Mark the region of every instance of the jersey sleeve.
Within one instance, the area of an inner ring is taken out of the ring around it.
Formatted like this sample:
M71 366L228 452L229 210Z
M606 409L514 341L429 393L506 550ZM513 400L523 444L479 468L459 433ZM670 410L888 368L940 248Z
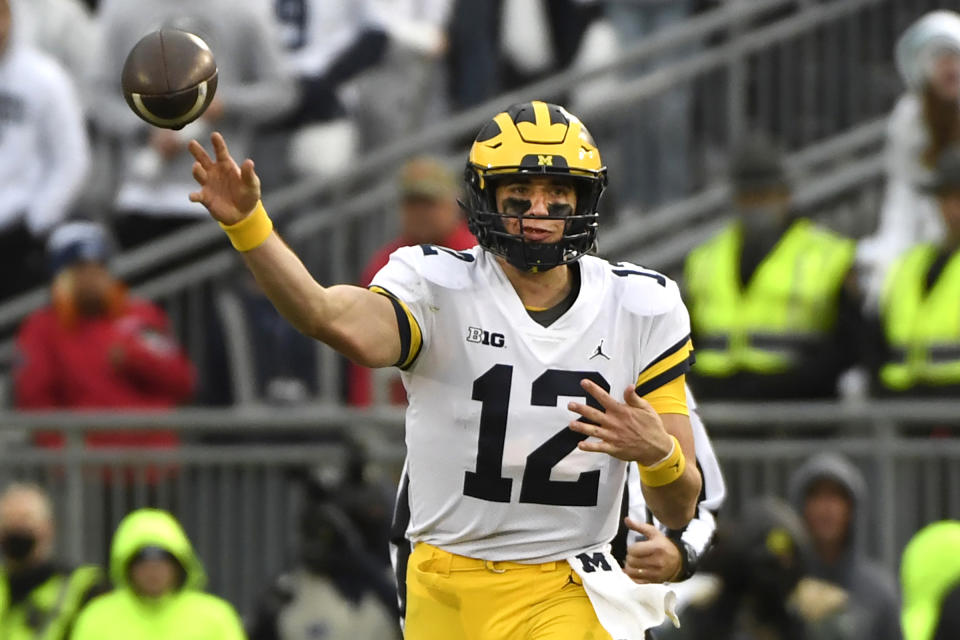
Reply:
M675 291L675 299L666 311L650 318L650 327L642 344L641 365L636 382L636 393L642 397L658 398L657 391L664 387L663 395L675 405L677 399L683 399L684 407L680 413L688 413L685 404L685 393L681 387L683 382L675 382L689 371L694 361L692 342L690 336L690 322L688 313L679 295L679 291ZM671 413L678 413L675 406Z
M384 267L379 270L370 283L369 289L387 297L393 305L396 315L401 345L401 354L395 365L403 371L412 367L428 341L431 298L429 286L420 271L417 252L421 250L416 247L403 247L393 253Z

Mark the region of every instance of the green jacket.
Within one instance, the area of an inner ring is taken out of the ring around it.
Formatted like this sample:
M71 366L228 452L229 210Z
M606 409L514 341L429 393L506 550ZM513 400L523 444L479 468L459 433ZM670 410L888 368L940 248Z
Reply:
M740 266L743 236L740 224L733 224L689 254L685 264L685 283L696 352L695 375L722 378L742 372L770 375L794 370L805 345L823 338L833 330L837 314L837 298L854 258L854 242L812 224L809 220L799 219L793 223L758 267L748 283L741 283Z
M242 640L245 636L239 617L231 605L218 597L202 592L206 575L186 535L176 520L167 512L151 509L141 509L130 514L122 521L113 539L110 556L110 574L116 590L98 598L85 609L77 620L71 640ZM133 556L145 546L158 546L172 553L186 570L186 582L180 590L157 599L140 598L132 589L127 580L127 567Z
M4 640L64 640L79 611L84 605L93 589L103 584L103 574L98 566L83 566L71 571L57 571L31 591L25 599L14 604L10 603L9 583L5 573L0 570L0 637Z
M943 521L927 525L911 539L904 550L901 563L901 576L903 601L901 618L904 640L931 640L936 633L941 614L941 605L945 596L960 583L960 521Z
M960 251L951 255L936 281L928 289L926 280L931 267L939 252L936 246L927 244L917 246L905 253L892 268L885 287L882 308L886 337L892 360L884 365L880 373L881 382L890 390L904 391L918 385L939 386L960 384L960 304L956 303L960 295Z

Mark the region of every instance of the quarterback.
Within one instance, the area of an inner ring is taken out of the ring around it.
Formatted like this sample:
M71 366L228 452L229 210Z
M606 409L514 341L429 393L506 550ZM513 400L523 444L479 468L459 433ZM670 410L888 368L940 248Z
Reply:
M399 248L367 288L319 285L276 233L260 199L260 186L251 159L237 166L220 134L212 134L213 159L193 140L194 177L201 187L190 199L202 203L222 226L273 304L293 325L365 367L399 367L410 401L406 414L408 538L415 544L407 565L405 637L411 640L609 640L587 572L610 571L602 551L616 533L628 464L638 465L646 505L657 520L672 529L682 529L694 514L701 486L683 381L692 360L689 319L675 283L658 273L627 263L612 264L593 256L598 228L597 205L607 177L597 147L584 125L562 107L536 101L513 105L484 125L472 146L466 172L468 222L480 245L462 253L430 245ZM583 567L576 572L574 558L583 558Z

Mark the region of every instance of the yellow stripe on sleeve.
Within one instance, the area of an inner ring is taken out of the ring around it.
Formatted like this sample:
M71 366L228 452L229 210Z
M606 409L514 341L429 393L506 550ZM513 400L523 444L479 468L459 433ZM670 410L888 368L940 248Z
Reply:
M638 395L643 396L688 372L693 361L693 346L691 340L688 336L665 351L641 372L637 379L636 386Z
M393 304L398 326L401 348L400 356L394 365L404 371L412 366L419 354L422 347L422 332L418 322L406 304L386 289L372 284L369 290L387 297Z
M687 403L686 392L685 375L681 375L643 396L652 406L658 414L674 414L689 415L689 409Z

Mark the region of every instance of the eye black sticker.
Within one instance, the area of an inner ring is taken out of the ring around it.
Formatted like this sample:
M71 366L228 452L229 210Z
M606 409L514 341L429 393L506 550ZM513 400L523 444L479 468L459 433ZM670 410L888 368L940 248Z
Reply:
M508 215L519 216L523 215L531 208L532 204L530 200L511 197L505 198L503 203L504 213Z

